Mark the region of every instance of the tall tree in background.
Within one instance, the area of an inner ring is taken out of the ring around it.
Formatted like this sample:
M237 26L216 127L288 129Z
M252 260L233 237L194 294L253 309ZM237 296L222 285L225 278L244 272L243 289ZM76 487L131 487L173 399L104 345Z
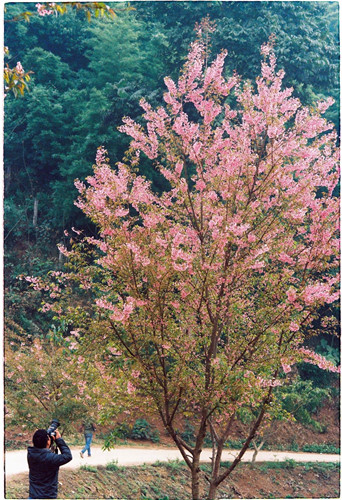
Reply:
M213 28L205 21L198 27L198 39L192 46L178 82L165 78L167 107L152 108L145 100L141 100L146 128L126 117L121 130L133 138L127 158L111 170L105 149L99 148L93 177L87 178L88 186L77 181L80 197L77 204L98 228L99 237L85 239L99 250L95 268L103 275L93 278L94 266L89 265L84 244L66 254L86 264L78 267L74 278L97 294L97 306L108 319L108 330L99 332L98 344L109 343L122 353L122 369L129 378L127 389L131 395L157 411L191 471L193 500L203 497L199 487L199 463L205 438L209 431L213 440L212 471L208 477L208 498L214 500L217 488L236 467L264 420L271 417L272 389L282 383L282 374L290 371L292 365L302 360L336 372L336 366L305 347L306 335L312 328L318 307L338 299L338 200L334 193L339 176L335 132L322 115L333 101L319 101L313 109L302 106L291 88L282 89L283 71L277 71L272 41L261 48L264 59L255 89L249 82L242 86L236 74L227 79L223 77L224 51L208 64L208 37ZM228 468L221 467L221 454L235 418L243 407L258 408L255 420L237 457ZM149 183L134 171L144 155L150 159L169 184L169 189L160 195L153 192ZM196 424L195 443L192 447L177 432L178 416L190 416Z
M228 66L231 71L236 70L241 76L254 80L258 73L259 48L272 33L276 36L276 50L279 63L285 70L285 84L295 87L295 92L304 104L310 104L318 94L339 96L339 54L338 3L304 2L205 2L193 3L180 1L176 5L171 2L151 2L137 3L136 7L142 18L145 19L157 17L163 25L165 34L172 45L168 54L169 72L174 71L180 55L184 57L192 37L192 26L208 14L217 24L216 36L212 43L213 50L218 53L222 47L227 47L229 54ZM336 119L335 126L339 126L337 106L334 115Z

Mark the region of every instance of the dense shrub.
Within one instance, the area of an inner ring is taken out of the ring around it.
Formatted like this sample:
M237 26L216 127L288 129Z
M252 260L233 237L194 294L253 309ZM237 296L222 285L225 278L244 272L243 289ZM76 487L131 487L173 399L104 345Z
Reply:
M152 430L152 428L150 424L144 419L137 419L134 425L130 435L131 439L138 440L150 440L153 442L159 442L160 438L159 433L157 430Z

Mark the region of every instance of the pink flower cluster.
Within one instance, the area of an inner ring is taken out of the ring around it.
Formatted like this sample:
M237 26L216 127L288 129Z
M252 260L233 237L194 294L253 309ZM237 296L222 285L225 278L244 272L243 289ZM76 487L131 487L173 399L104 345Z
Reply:
M335 366L334 363L331 362L321 355L310 350L306 348L301 348L300 347L299 352L303 357L304 355L303 360L308 363L310 363L317 366L322 369L325 370L335 373L340 373L340 367Z
M143 303L142 301L138 301L132 297L127 297L126 302L122 304L118 305L114 305L105 299L96 299L96 305L101 308L108 310L112 312L111 316L110 316L112 320L124 323L128 321L136 306L142 305Z
M37 3L36 6L38 13L41 16L52 15L54 12L54 10L50 9L46 9L44 4ZM56 6L55 5L55 3L53 2L49 4L52 7Z
M96 159L96 165L100 167L101 166L104 164L106 164L107 157L107 153L106 149L102 146L101 146L97 148Z
M311 305L315 303L332 303L339 298L339 292L331 293L331 286L327 283L318 282L318 283L312 285L308 285L304 290L303 295L304 300L307 305Z

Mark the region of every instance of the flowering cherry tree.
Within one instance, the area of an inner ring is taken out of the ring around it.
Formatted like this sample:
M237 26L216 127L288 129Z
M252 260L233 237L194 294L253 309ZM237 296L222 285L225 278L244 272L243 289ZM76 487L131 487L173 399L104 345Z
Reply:
M118 372L118 376L113 377L113 369L121 353L108 342L99 350L99 343L92 345L92 329L95 328L97 336L101 330L101 319L95 315L85 328L85 322L79 316L77 302L74 296L72 302L73 311L69 315L69 322L82 325L82 330L69 328L62 322L59 329L53 328L42 337L27 336L23 331L18 334L12 330L5 331L4 353L5 357L5 415L12 424L19 425L25 430L45 427L52 418L59 418L64 431L78 430L80 421L86 417L100 423L99 418L106 419L106 413L110 414L110 418L121 418L130 413L136 403L132 399L126 377L127 368ZM58 293L55 283L49 290L49 297L55 299ZM67 318L68 314L65 297L64 296L63 311ZM33 280L33 286L37 288L41 286L37 280ZM44 303L42 311L45 312L51 309ZM82 332L87 329L87 337L82 339ZM50 285L54 279L50 274ZM61 306L59 297L59 304L56 313Z
M236 467L261 425L272 413L272 389L281 383L294 364L303 360L334 372L336 366L307 349L306 336L311 334L318 307L338 299L338 201L334 193L339 176L335 133L322 115L333 102L329 99L311 108L302 107L291 88L282 89L283 70L277 71L272 39L262 47L261 75L254 85L241 83L237 75L224 78L225 50L209 65L207 46L210 24L205 23L198 27L198 37L192 45L178 82L166 77L165 107L154 109L143 99L145 128L126 117L120 130L133 138L125 160L111 168L104 147L98 149L93 177L75 183L80 193L77 204L99 228L98 237L86 239L98 252L97 268L102 277L95 280L88 267L78 267L78 275L83 287L96 290L96 306L108 323L104 341L122 353L122 362L127 378L127 391L147 408L155 408L191 471L193 500L201 498L199 462L205 438L209 432L213 442L212 469L208 476L208 499L214 499L217 488ZM229 467L221 467L221 455L235 418L243 407L256 408L254 421L238 455ZM160 196L153 192L148 181L136 172L140 156L147 157L169 184L169 189ZM190 418L196 427L195 444L191 445L181 438L178 428L181 416ZM65 251L72 259L79 250Z
M13 338L13 334L5 339L5 376L6 392L5 397L7 414L11 416L11 421L16 422L26 429L42 428L48 425L52 418L58 418L63 425L64 430L74 429L77 424L85 415L93 414L96 409L94 405L94 392L99 384L94 381L99 378L96 368L79 352L78 331L72 331L69 336L61 337L57 339L56 335L49 335L45 338Z

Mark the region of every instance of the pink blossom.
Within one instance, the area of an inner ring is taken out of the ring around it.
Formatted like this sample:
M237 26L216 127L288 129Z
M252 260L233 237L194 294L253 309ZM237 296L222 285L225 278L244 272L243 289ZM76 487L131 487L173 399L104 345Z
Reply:
M199 179L196 183L196 190L197 188L200 192L204 191L204 190L206 186L205 182L201 179Z
M49 9L45 9L43 4L37 3L36 6L38 13L41 16L51 15L55 12L53 10Z
M74 183L75 187L77 188L80 193L81 193L85 192L86 188L85 184L82 182L78 180L77 179Z
M292 287L288 289L286 293L288 300L290 303L294 303L297 299L297 294L295 288Z
M269 56L272 50L272 45L268 42L269 43L264 43L261 47L261 54L265 56Z
M22 75L24 74L24 70L19 60L16 65L16 72L18 75Z
M106 149L102 146L101 146L97 148L96 159L96 164L97 166L101 166L104 164L106 164L106 159L107 153Z
M181 174L183 167L183 163L181 162L177 162L175 168L175 172L179 175Z
M57 245L58 249L61 253L67 257L72 253L70 252L69 252L65 246L61 244Z
M316 302L323 302L330 303L336 300L335 295L331 293L331 289L329 284L320 282L322 283L317 283L312 285L308 285L305 289L303 293L303 298L306 304L309 305L313 304Z
M285 374L289 373L290 371L291 373L291 366L282 360L282 367Z
M335 366L332 362L328 360L319 354L312 351L306 348L300 348L298 352L304 356L303 360L307 362L316 365L322 369L327 370L331 372L340 373L340 367Z
M294 332L298 331L300 327L299 326L296 322L291 322L290 326L289 327L290 331Z
M335 101L332 97L328 97L325 101L322 101L317 104L318 111L323 114L327 109L335 103Z
M120 207L115 210L114 215L117 217L127 217L125 216L129 215L129 210L126 208Z
M129 381L128 380L127 386L127 390L128 394L130 394L134 393L136 389L134 385Z
M113 355L114 356L121 356L122 354L122 352L117 349L115 348L117 347L108 347L108 349Z

